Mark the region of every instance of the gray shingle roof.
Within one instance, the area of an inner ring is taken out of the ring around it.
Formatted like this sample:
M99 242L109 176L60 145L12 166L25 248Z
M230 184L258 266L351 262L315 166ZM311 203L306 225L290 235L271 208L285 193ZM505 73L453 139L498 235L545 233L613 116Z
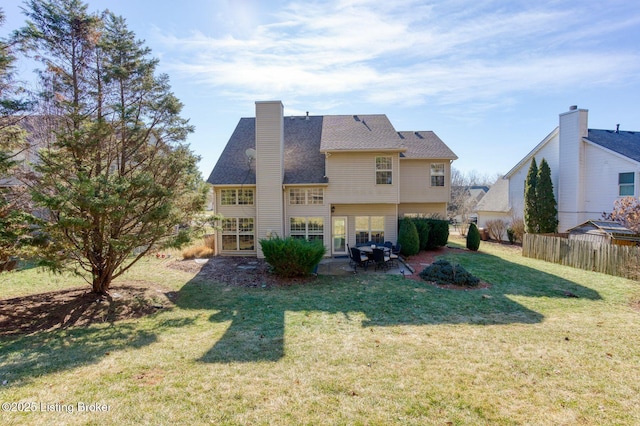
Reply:
M509 212L510 208L509 201L509 180L504 178L499 178L491 187L481 200L477 203L476 211Z
M640 162L640 132L626 131L620 131L617 133L612 130L605 130L589 129L587 138L586 139L593 143L618 153L636 161Z
M344 150L402 150L403 148L399 145L398 134L388 119L386 115L381 114L375 115L332 115L324 117L322 133L321 151Z
M285 117L284 120L285 184L325 183L324 155L320 151L320 141L322 129L323 117L319 116L310 116L308 120L304 117ZM256 184L255 161L250 165L245 153L248 148L255 148L255 118L241 118L238 124L216 164L207 181L213 185Z
M413 132L407 131L397 132L401 140L400 143L406 148L405 152L401 154L401 158L420 158L449 159L454 160L458 158L444 142L432 131L419 131Z
M397 132L384 114L378 115L334 115L284 118L284 141L285 171L284 184L305 184L326 183L324 151L344 150L349 151L395 150L401 153L402 158L458 159L456 155L432 131L410 132ZM207 181L214 185L256 184L255 161L250 166L245 153L248 148L255 148L255 118L241 118L238 124L216 164Z

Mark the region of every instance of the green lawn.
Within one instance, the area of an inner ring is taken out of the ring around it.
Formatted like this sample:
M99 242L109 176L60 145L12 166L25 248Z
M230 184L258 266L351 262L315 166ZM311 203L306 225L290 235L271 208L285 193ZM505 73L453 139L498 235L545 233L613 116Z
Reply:
M138 265L125 279L158 283L179 293L176 307L139 320L77 328L0 340L0 402L36 402L36 412L0 412L0 424L362 424L511 425L640 424L640 312L631 305L640 299L639 283L523 258L504 247L482 243L479 254L460 250L447 257L491 284L491 288L466 291L440 289L421 282L378 274L319 278L312 283L279 288L231 288L182 272L165 268L166 261L150 258ZM0 275L2 298L64 287L76 278L60 278L30 270ZM109 406L106 412L77 412L93 402Z

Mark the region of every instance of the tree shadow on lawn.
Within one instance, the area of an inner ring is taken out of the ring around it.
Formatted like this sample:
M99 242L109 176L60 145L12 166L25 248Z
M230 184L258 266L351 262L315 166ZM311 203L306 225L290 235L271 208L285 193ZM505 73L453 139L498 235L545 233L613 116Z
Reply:
M360 324L363 328L405 325L468 324L487 325L520 323L531 324L542 322L544 316L510 299L507 295L556 298L577 297L592 300L600 299L599 293L563 278L506 261L501 258L484 254L475 254L483 257L478 273L472 268L466 268L492 285L489 289L463 291L438 288L428 283L382 274L336 277L325 276L309 283L261 288L233 287L209 280L213 271L202 271L181 289L176 304L183 309L208 309L218 311L210 316L210 322L231 322L226 332L199 361L216 363L277 361L284 357L285 312L311 312L342 313L348 320L353 312L362 313L368 318ZM500 271L494 280L492 271Z
M76 327L26 335L0 338L0 386L20 386L26 384L33 378L63 370L67 370L97 362L114 352L131 348L138 349L149 345L157 341L157 336L163 329L187 326L194 320L188 319L161 322L152 331L141 329L137 324L127 323L105 324L104 326Z

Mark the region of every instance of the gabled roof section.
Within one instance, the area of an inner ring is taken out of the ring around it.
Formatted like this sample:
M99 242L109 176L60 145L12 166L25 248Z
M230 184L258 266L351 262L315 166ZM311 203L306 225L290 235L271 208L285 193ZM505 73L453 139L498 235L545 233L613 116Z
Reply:
M283 184L303 184L326 183L324 163L324 156L319 152L322 129L323 117L318 116L304 117L287 117L283 118L284 128L284 158L285 174ZM215 185L252 185L256 183L255 166L255 160L250 163L245 151L250 148L255 149L255 118L241 118L238 124L206 182Z
M598 231L612 235L636 235L633 231L627 228L623 225L617 222L600 220L590 220L568 230L569 233L595 233L592 231Z
M447 159L454 160L458 158L448 146L432 131L403 131L397 133L400 138L400 144L406 148L405 152L401 153L400 158L417 159Z
M620 154L640 163L640 132L628 131L621 131L589 129L586 140L600 146Z
M503 212L507 213L510 211L509 198L509 180L504 177L498 179L491 187L489 190L479 202L476 207L476 211L482 211Z
M522 166L526 164L530 164L532 158L554 138L559 132L559 127L556 127L553 131L546 136L543 140L518 163L504 176L507 180L508 179L519 170Z
M361 151L384 150L404 151L405 148L401 145L399 136L386 115L382 114L375 115L334 115L324 116L320 152L339 151Z

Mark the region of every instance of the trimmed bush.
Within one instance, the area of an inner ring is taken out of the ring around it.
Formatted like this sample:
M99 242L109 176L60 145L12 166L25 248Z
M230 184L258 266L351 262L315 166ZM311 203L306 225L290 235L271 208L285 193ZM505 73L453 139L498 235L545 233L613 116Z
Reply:
M419 238L419 250L427 250L429 242L430 231L430 227L426 220L420 219L416 219L418 220L413 220L417 230Z
M473 287L478 286L480 280L476 277L472 275L461 266L459 265L453 265L445 260L438 260L427 267L418 275L426 281L434 281L440 284L450 284Z
M466 245L467 249L474 251L477 251L479 248L481 239L480 237L480 233L475 223L471 223L467 234Z
M326 248L322 242L318 240L310 241L289 237L284 239L278 237L274 238L260 240L261 247L265 257L266 262L272 267L275 274L281 277L287 278L299 276L304 276L310 274L322 259L326 252Z
M446 220L429 218L431 219L425 219L425 220L429 227L429 237L426 249L428 250L432 250L438 247L443 247L447 245L449 234L449 222Z
M398 243L401 244L401 251L403 255L408 256L414 255L418 253L420 249L419 235L417 229L415 225L411 219L404 219L400 221L400 226L398 239Z

